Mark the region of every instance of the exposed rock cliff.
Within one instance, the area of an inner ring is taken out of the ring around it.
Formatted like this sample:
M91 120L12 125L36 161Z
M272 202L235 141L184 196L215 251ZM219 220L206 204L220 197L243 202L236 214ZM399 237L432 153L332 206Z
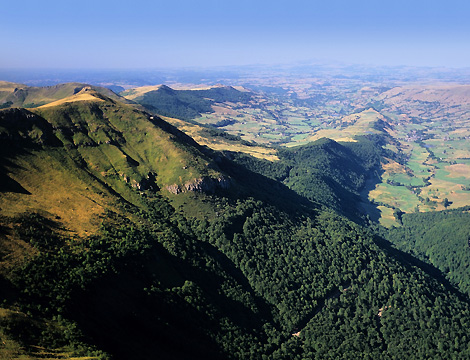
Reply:
M232 183L232 178L221 176L217 178L205 177L197 178L187 182L182 186L175 184L167 186L166 188L170 193L177 194L182 192L191 191L208 193L212 193L219 189L227 189L231 187Z

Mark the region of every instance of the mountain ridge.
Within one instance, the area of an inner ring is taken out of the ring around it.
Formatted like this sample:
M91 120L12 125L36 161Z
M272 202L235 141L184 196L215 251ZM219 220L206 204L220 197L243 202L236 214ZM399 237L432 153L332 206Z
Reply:
M0 82L0 108L11 107L19 107L34 108L54 102L76 94L85 88L89 88L109 98L126 103L132 103L121 97L107 88L80 83L67 83L43 87L36 87L13 83L5 82Z

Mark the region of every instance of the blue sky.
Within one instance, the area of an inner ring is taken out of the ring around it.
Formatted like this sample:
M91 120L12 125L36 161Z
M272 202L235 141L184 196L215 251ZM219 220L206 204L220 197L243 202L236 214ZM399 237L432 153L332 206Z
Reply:
M288 63L313 59L380 65L398 65L470 67L470 1L401 0L350 1L340 0L319 1L289 0L285 1L207 0L191 1L185 0L129 1L115 0L39 1L26 0L19 2L9 1L2 4L0 26L0 68L144 68L218 66Z

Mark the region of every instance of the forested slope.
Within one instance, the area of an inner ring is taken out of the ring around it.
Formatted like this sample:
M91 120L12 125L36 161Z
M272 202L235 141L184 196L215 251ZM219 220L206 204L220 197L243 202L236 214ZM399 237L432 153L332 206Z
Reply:
M394 359L465 358L470 356L466 332L470 324L469 299L441 281L419 261L389 247L369 231L320 204L328 205L311 192L306 199L279 182L285 169L309 169L297 157L273 169L270 178L250 170L227 157L204 148L163 121L100 94L96 100L75 102L35 110L13 109L0 111L0 170L2 175L0 233L0 281L1 287L0 332L4 343L0 348L0 358L74 358L155 359L305 359ZM359 152L326 140L314 145L313 158L307 149L295 149L308 164L318 162L326 174L354 195L372 164L356 168L354 161L343 174L328 159L350 154L359 158Z
M377 174L384 151L382 147L384 139L380 137L358 137L357 142L347 143L339 143L327 138L323 138L306 145L289 148L279 148L277 154L280 160L274 162L255 158L239 153L229 153L230 157L236 162L253 171L261 174L284 184L301 196L335 210L357 221L361 216L359 205L361 201L359 194L368 178L374 178L378 180Z
M470 294L470 219L469 206L458 209L424 213L405 214L401 216L402 226L387 230L383 229L383 235L398 248L434 265L456 286L466 294Z

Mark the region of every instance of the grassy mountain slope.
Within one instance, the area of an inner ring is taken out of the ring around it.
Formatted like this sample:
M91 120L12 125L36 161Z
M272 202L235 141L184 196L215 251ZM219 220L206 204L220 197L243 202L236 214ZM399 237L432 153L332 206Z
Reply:
M64 219L73 219L74 226L81 224L75 220L75 216L82 213L81 208L103 209L99 204L104 200L87 188L91 181L98 181L96 185L117 191L128 201L132 203L134 195L130 195L129 188L143 189L153 187L183 191L188 187L212 176L217 178L220 174L215 170L216 166L196 148L192 140L160 120L110 100L103 100L101 95L90 90L93 101L79 101L55 106L39 108L33 113L23 110L4 110L2 114L4 119L15 118L15 124L18 128L10 127L1 134L4 140L3 145L7 155L10 148L10 142L17 146L24 144L26 148L11 155L17 160L9 167L9 156L4 160L4 164L11 172L9 177L12 183L22 184L25 193L38 194L38 203L31 211L45 210ZM8 200L16 205L7 207L10 215L23 211L24 193L10 193ZM46 140L51 144L59 146L31 157L26 149L42 145ZM69 204L71 200L66 199L73 199L74 207L66 206L68 215L59 210L53 212L53 208L62 209L57 204ZM36 176L45 173L45 184L38 184ZM69 196L68 192L76 188L81 196ZM51 197L43 196L51 192L54 188L58 190ZM85 217L82 222L86 223L90 220ZM68 156L64 157L64 148ZM178 138L178 143L171 140ZM172 131L173 135L164 129Z
M329 210L321 209L277 181L251 171L221 155L208 151L166 122L87 89L96 100L80 100L32 110L8 109L0 111L1 156L0 281L1 288L0 331L6 343L0 347L0 357L40 358L40 350L62 358L86 356L93 358L138 359L304 359L370 358L381 359L469 357L467 329L470 324L470 305L468 299L447 284L442 284L420 262L390 248L366 230ZM320 166L331 178L344 176L350 189L360 185L361 172L352 166L343 174L328 159L339 159L352 151L359 158L360 150L347 149L334 142L321 141L300 158L293 151L290 166L302 169L300 160Z

